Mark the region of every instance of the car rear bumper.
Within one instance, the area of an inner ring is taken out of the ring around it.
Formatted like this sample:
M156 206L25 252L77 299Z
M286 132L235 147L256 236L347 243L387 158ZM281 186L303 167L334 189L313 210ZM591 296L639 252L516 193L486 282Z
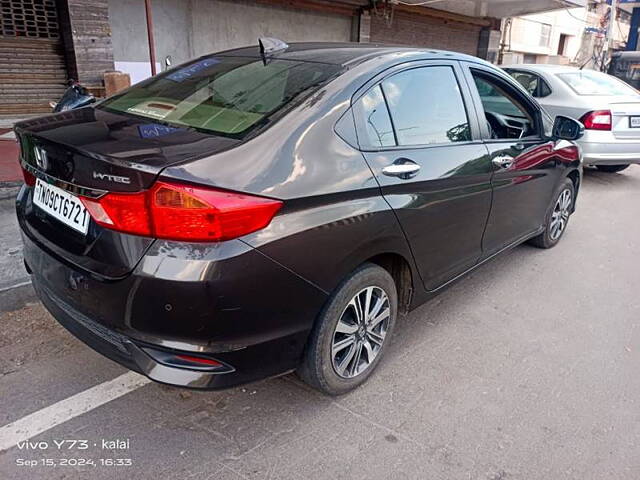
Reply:
M582 149L584 161L585 165L596 165L640 163L640 140L616 139L611 132L588 132L579 142Z
M168 254L166 241L149 251L130 275L120 281L103 281L65 263L37 244L23 232L25 262L31 273L36 293L48 310L66 329L95 350L113 360L158 382L184 387L206 389L225 388L284 373L298 367L313 320L327 298L323 291L241 242L223 254L221 244L190 249L185 246ZM229 367L223 371L205 371L169 366L147 352L162 352L168 354L193 354L218 361ZM219 250L208 260L201 260L211 253L208 249Z
M636 147L639 149L637 153L618 153L614 154L610 153L604 153L584 152L584 163L587 165L607 165L630 164L636 164L640 163L640 144Z
M281 352L289 350L292 344L304 343L304 338L296 338L296 335L267 342L234 352L219 352L211 357L217 360L222 360L228 365L233 364L233 368L225 372L211 372L172 367L161 363L144 351L149 348L175 354L190 352L167 349L135 340L103 326L85 316L64 302L43 285L40 280L34 278L34 287L38 296L43 304L59 323L77 338L97 352L129 369L144 375L157 382L187 388L212 390L232 387L260 379L285 373L294 369L297 364L295 357L284 360Z

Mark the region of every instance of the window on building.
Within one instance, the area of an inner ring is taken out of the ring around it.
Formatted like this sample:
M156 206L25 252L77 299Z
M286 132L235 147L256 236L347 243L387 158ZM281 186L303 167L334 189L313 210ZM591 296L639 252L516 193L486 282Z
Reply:
M631 13L628 12L619 8L617 10L617 18L619 22L628 24L631 23Z
M551 29L551 25L545 24L540 24L540 29L539 46L544 47L548 47L550 43Z

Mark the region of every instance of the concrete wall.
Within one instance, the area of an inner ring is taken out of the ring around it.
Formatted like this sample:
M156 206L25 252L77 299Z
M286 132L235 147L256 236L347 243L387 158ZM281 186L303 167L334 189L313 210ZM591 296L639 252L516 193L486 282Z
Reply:
M156 55L158 61L163 62L166 56L171 55L174 66L194 57L208 53L241 46L256 45L258 36L275 36L289 42L300 41L350 41L352 17L313 11L305 11L261 4L245 0L236 1L214 0L152 0ZM148 62L148 50L144 4L142 0L109 0L109 12L115 62Z
M255 45L259 36L274 36L289 42L308 41L349 41L351 32L351 17L308 11L295 10L255 3L250 1L232 1L192 0L192 16L194 37L193 42L193 51L196 56L209 52L247 45Z
M171 55L175 64L182 63L193 57L191 45L191 23L192 15L191 0L152 0L152 11L154 26L156 56L159 61L163 61L166 55ZM112 33L112 42L115 61L140 62L149 62L149 56L144 5L143 0L109 0L109 16Z
M569 12L565 10L559 10L551 12L514 18L510 38L511 42L510 49L513 51L541 55L553 56L557 54L561 34L568 35L565 51L565 56L569 59L574 58L580 47L582 32L585 26L587 9L574 9ZM549 43L545 45L539 45L541 25L549 25L551 29Z

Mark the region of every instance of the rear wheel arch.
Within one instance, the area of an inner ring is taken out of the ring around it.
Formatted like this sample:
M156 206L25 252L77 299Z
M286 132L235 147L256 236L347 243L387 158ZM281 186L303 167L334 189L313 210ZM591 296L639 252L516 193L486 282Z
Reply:
M580 174L578 170L574 169L575 170L571 170L567 175L567 179L568 178L572 181L574 188L573 204L572 208L572 212L575 211L575 206L580 186Z
M409 311L414 291L414 276L410 264L406 258L400 254L391 252L386 252L370 257L361 264L370 263L378 265L386 270L392 277L395 283L398 295L398 309L400 314L405 314Z
M580 185L580 176L578 170L573 170L568 173L567 177L573 182L575 191L577 192Z

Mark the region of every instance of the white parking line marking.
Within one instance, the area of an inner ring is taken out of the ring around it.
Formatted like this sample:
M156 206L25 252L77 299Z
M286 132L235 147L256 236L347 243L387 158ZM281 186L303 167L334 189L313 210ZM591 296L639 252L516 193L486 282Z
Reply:
M116 378L93 387L26 416L0 428L0 452L13 447L19 442L27 440L58 425L109 402L149 383L149 379L134 372L129 372Z

